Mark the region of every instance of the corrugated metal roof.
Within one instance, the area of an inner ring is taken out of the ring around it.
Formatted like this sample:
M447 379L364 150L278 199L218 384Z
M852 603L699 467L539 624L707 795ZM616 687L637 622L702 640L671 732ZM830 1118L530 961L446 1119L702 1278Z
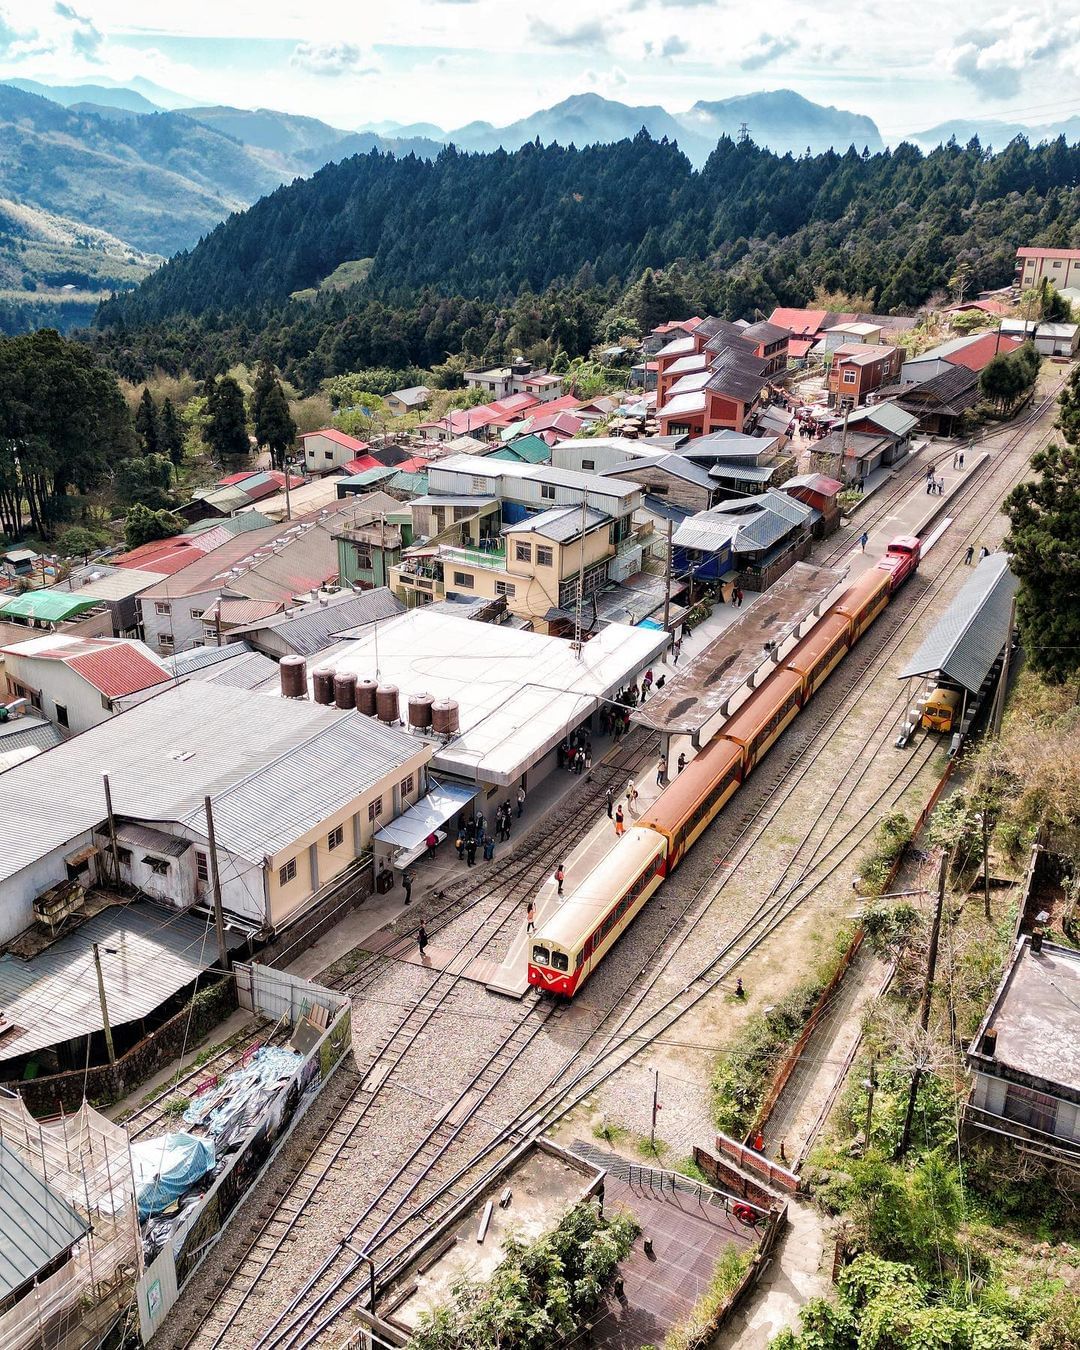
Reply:
M50 622L59 622L83 613L102 602L92 597L86 598L79 593L43 589L26 592L0 603L0 614Z
M324 649L333 634L397 615L406 608L386 586L359 593L347 592L330 598L325 604L311 603L261 622L247 625L241 631L252 633L271 631L297 655L310 656Z
M23 1161L16 1152L0 1138L0 1301L34 1280L37 1273L58 1259L90 1231L90 1224Z
M172 995L195 981L201 971L213 965L218 954L211 920L163 911L144 902L106 909L29 961L8 954L0 958L0 1004L16 1030L0 1040L0 1060L8 1060L103 1029L92 950L93 943L116 952L100 952L110 1020L114 1028L146 1016ZM244 941L243 935L226 932L227 945L234 948Z
M85 679L106 698L120 698L165 682L169 678L160 661L139 643L121 639L106 648L61 657L65 664Z
M265 685L278 675L278 664L260 652L246 652L228 661L208 667L196 675L206 683L233 688L255 689Z
M532 533L557 542L564 542L580 537L582 522L582 511L577 507L553 508L528 518L515 525L504 527L503 534ZM588 507L584 513L586 531L610 521L610 515Z
M162 574L151 571L132 568L104 567L99 566L87 567L72 575L63 585L55 588L56 592L74 594L84 598L99 601L117 601L136 594L162 580Z
M859 409L849 420L856 422L868 421L888 432L899 437L907 435L917 424L917 418L890 400ZM834 425L843 426L843 418Z
M918 650L900 673L898 678L939 673L975 694L1003 649L1008 636L1009 617L1019 581L1011 571L1007 553L995 553L982 560Z
M478 795L479 788L447 783L442 785L435 785L427 795L375 835L376 840L403 849L409 849L418 845Z
M229 659L252 650L246 642L233 640L221 647L207 646L188 649L162 659L162 663L173 676L182 676Z
M755 465L745 465L724 462L712 466L707 473L714 486L717 480L731 480L766 484L779 467L775 464Z
M420 495L425 494L428 490L428 474L423 472L399 471L385 483L389 490Z
M122 822L117 822L116 835L118 844L150 850L154 853L174 857L182 857L192 845L192 841L136 822Z
M291 787L293 754L316 742L329 761L341 759L334 746L345 744L356 760L322 776L320 791L328 812L350 796L376 762L389 769L395 761L415 753L417 741L400 732L392 732L358 713L345 713L304 700L280 700L270 705L264 694L194 682L179 684L0 776L0 819L20 822L19 830L9 830L0 858L0 882L96 826L106 817L100 773L107 767L116 813L140 820L190 822L198 831L206 794L216 802L243 783L248 819L232 811L222 813L217 832L219 844L258 862L284 834L294 839L301 830ZM310 810L316 794L310 786L305 796Z
M38 750L47 750L61 743L64 739L57 727L51 722L29 717L21 717L7 723L0 724L0 753L31 748Z

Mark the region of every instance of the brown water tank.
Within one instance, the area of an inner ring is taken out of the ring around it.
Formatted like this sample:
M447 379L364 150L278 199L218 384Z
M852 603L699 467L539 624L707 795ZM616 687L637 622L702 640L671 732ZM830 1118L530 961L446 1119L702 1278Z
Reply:
M334 702L339 709L348 710L356 707L357 676L351 672L337 672L334 677Z
M432 707L434 700L431 695L420 693L409 697L408 704L408 718L410 726L420 729L429 729L432 724Z
M332 667L323 665L315 668L312 674L314 702L328 706L334 703L334 672Z
M366 715L372 717L376 715L377 705L376 701L377 681L370 679L365 679L357 681L355 696L357 709Z
M379 720L388 724L396 722L400 719L400 709L399 690L396 685L388 684L382 684L377 687L376 694L377 715Z
M286 655L280 662L281 697L290 698L305 698L307 693L306 668L306 661L301 655Z
M432 705L432 715L433 729L437 735L453 735L459 732L459 706L456 700L440 699L434 701Z

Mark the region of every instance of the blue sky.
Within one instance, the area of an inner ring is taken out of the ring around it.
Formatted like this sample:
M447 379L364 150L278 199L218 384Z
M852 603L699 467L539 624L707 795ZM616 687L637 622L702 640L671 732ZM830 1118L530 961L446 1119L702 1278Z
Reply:
M430 121L448 129L478 118L504 124L580 91L592 91L633 104L660 104L677 113L695 102L763 89L792 88L809 98L871 115L887 135L918 129L952 117L1005 116L1035 125L1080 111L1080 10L1072 3L942 0L771 0L767 7L717 0L407 0L191 0L167 5L155 0L0 0L0 78L19 75L51 82L117 81L139 76L200 102L274 108L311 115L346 128L387 120Z

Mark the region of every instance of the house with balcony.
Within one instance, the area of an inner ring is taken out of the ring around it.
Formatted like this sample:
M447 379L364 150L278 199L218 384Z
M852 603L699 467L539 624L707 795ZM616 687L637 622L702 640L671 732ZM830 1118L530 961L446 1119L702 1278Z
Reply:
M868 395L885 385L897 383L903 362L903 356L899 349L880 343L848 343L840 346L835 350L829 370L827 385L830 406L841 410L858 407L865 403Z
M768 345L768 334L747 337L747 330L725 321L712 319L704 321L691 336L672 341L657 354L658 370L657 414L661 435L684 435L694 438L725 429L741 432L748 429L765 400L770 376L777 374L772 358L759 355L759 349Z
M1047 942L1040 935L1024 936L1018 941L999 986L966 1056L973 1083L965 1112L965 1127L991 1141L1025 1152L1034 1151L1080 1161L1080 951Z
M507 365L466 370L463 376L467 388L479 388L493 400L500 400L515 394L531 395L540 402L547 402L560 397L563 392L563 378L551 374L545 370L536 368L527 360L518 359Z

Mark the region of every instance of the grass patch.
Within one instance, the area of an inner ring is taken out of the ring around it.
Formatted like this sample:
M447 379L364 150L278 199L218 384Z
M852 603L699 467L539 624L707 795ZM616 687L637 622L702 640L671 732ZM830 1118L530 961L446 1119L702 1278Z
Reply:
M877 896L885 892L892 869L912 838L912 823L904 813L896 812L885 817L879 824L871 851L863 860L860 868L861 890L864 895Z
M319 977L321 982L325 984L331 984L352 974L373 957L373 953L362 948L358 947L346 953L325 969Z
M716 1265L710 1286L698 1301L689 1315L670 1330L663 1343L663 1350L698 1350L715 1331L719 1317L748 1270L752 1257L750 1251L741 1251L733 1247L725 1250Z
M647 1136L641 1136L635 1140L635 1149L641 1156L658 1161L662 1160L670 1151L670 1144L658 1137L652 1139Z
M682 1159L674 1165L674 1170L684 1176L700 1184L713 1188L713 1182L696 1163L691 1155Z
M163 1115L168 1118L176 1118L181 1117L191 1104L191 1098L184 1096L171 1099L165 1106L163 1110Z
M597 1138L613 1144L618 1143L627 1136L627 1128L616 1122L609 1121L605 1118L592 1127L592 1134Z

